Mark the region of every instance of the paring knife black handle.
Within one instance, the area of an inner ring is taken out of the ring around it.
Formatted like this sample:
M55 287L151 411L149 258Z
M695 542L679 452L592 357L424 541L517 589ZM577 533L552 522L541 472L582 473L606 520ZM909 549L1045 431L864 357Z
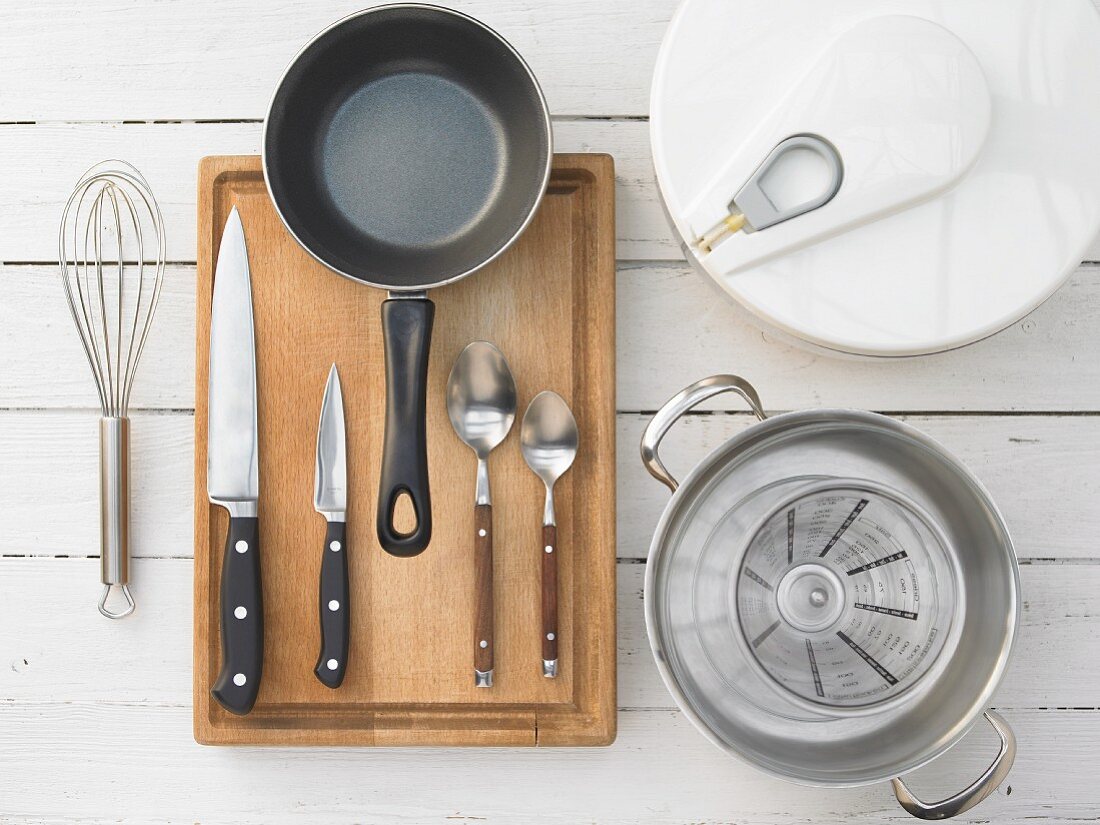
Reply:
M321 636L321 649L314 672L319 680L329 688L337 688L342 684L345 674L349 648L349 581L345 522L328 522L322 560L319 589L319 609Z
M386 373L386 409L384 442L377 509L377 531L380 544L387 553L402 557L416 556L426 548L431 538L432 526L426 443L426 400L428 363L435 304L421 297L384 300L381 307ZM402 494L410 497L416 520L415 528L407 533L400 532L394 524L394 509Z
M231 517L223 559L220 595L220 621L222 656L222 668L210 694L222 707L234 714L245 715L253 708L259 689L262 674L264 634L258 534L260 521L254 517Z

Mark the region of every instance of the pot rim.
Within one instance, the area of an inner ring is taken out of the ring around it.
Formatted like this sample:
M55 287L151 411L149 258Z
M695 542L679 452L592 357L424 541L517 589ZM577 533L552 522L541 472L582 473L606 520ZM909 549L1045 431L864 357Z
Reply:
M1019 566L1010 532L1002 513L980 480L936 440L906 422L868 411L839 408L824 408L792 411L768 417L726 440L695 465L683 479L666 504L654 533L647 556L643 598L647 639L661 679L681 711L704 737L721 750L735 757L761 773L796 784L811 787L849 788L871 785L905 775L929 764L957 744L981 717L1004 678L1018 637L1020 621L1020 585ZM945 732L942 742L904 764L878 775L856 780L833 780L803 777L779 771L765 765L718 737L691 705L657 643L659 633L653 596L658 564L664 552L668 529L680 507L694 498L699 479L734 455L751 439L758 438L769 430L802 425L829 419L840 419L883 427L911 438L943 459L974 488L1007 540L1007 559L1012 575L1011 609L1002 652L985 683L986 687L971 703L969 709L952 729Z

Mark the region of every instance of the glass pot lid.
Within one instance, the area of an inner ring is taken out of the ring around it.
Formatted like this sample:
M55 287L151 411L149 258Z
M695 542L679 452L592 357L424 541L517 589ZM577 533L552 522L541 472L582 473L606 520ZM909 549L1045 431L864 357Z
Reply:
M745 544L732 586L733 617L747 658L795 703L832 714L872 711L903 695L930 672L947 640L958 605L955 572L943 536L916 504L897 492L867 481L831 479L809 485L768 514Z

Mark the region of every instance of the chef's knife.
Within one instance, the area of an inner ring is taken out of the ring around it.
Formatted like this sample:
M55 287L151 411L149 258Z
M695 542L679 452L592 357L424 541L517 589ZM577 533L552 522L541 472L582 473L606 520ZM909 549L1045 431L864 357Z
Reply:
M323 550L319 588L319 611L321 634L321 648L315 671L317 678L329 688L338 688L344 679L349 649L349 587L346 532L347 481L345 423L341 387L337 367L332 364L322 402L317 439L314 508L326 518L327 528Z
M223 559L220 592L220 624L222 668L210 694L223 708L241 716L252 710L259 689L263 659L263 619L258 534L258 446L256 372L250 275L244 231L237 209L233 207L223 231L216 268L211 309L207 452L207 481L209 501L227 508L230 519Z

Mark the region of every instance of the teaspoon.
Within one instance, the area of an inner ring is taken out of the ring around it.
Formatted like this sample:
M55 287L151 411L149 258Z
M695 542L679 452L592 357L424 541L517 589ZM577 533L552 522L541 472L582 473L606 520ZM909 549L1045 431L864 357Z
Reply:
M578 447L578 431L576 422L566 402L556 392L544 391L533 399L524 416L521 429L521 447L524 458L528 465L545 484L546 494L543 521L542 568L542 656L543 676L550 678L556 677L558 672L557 581L557 547L553 492L554 483L572 466Z

